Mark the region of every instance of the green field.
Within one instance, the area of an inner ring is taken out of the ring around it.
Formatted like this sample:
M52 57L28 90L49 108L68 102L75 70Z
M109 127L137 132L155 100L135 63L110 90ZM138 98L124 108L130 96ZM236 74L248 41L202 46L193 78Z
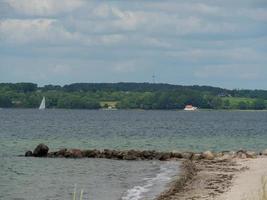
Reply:
M227 102L228 100L229 104L229 107L239 109L241 104L246 104L247 108L249 108L253 109L253 105L255 105L259 99L248 98L242 97L224 97L222 98L223 102ZM267 105L267 100L262 100L262 102L260 103Z

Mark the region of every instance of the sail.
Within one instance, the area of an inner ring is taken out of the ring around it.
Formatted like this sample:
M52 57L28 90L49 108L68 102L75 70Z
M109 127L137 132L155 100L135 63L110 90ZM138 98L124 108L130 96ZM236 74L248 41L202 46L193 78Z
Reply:
M39 107L39 110L42 110L46 108L45 102L45 98L44 96Z

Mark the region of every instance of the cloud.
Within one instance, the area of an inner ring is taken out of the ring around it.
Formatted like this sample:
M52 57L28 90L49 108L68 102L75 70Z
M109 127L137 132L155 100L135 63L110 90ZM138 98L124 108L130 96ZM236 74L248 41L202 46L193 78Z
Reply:
M68 32L62 27L57 25L57 20L53 19L7 19L5 20L0 21L0 31L2 40L6 41L7 43L16 44L21 44L37 42L38 44L41 40L43 43L51 41L58 40L74 38L76 36L75 35Z
M230 48L204 49L187 49L176 51L169 51L165 52L165 54L168 58L172 58L177 59L182 62L189 64L196 64L201 63L202 65L211 64L219 64L217 65L224 64L262 64L266 62L267 62L267 57L266 59L265 53L259 52L256 50L252 48L242 48L238 47L240 48L236 48L228 49Z
M79 0L28 0L5 0L17 13L26 15L35 16L48 16L71 12L78 8L82 7L85 3L85 1Z
M264 70L261 66L249 65L239 65L234 64L230 65L215 65L200 67L200 69L195 70L194 75L195 77L200 78L208 78L226 80L238 79L245 80L256 80L264 78Z
M255 79L260 76L259 70L266 71L267 33L266 25L267 19L267 3L263 0L227 0L221 1L207 0L199 2L195 0L179 1L169 0L161 1L157 0L141 1L54 0L1 0L0 5L0 65L1 73L5 68L13 66L18 71L24 71L13 76L10 70L10 76L16 80L27 79L26 66L31 66L31 77L40 77L40 68L47 68L46 75L42 80L52 81L65 72L65 80L72 81L86 80L86 75L90 73L90 80L98 81L113 80L133 80L147 81L147 76L151 77L151 71L157 71L162 78L161 82L194 83L195 78L202 83L207 82L211 84L216 83L220 80L233 80L233 84L246 79ZM236 78L224 71L232 71L237 74L241 70L241 66L245 66L243 71ZM109 78L112 73L113 79ZM217 77L215 81L212 77Z

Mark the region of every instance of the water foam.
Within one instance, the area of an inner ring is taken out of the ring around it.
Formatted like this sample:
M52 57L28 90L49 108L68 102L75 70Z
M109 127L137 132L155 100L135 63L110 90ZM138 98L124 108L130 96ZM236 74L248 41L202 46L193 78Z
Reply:
M160 170L158 174L155 177L151 178L144 178L143 180L143 184L141 185L134 186L133 188L129 189L121 199L124 200L140 200L145 199L147 200L151 198L152 199L157 195L161 193L165 188L166 186L176 174L177 174L178 170L177 162L165 162L160 166Z

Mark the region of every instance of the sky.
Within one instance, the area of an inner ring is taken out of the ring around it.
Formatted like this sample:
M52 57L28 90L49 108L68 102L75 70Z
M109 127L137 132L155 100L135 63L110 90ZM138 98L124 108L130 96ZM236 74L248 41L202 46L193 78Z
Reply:
M51 84L63 85L75 82L152 82L154 73L156 83L166 83L184 85L209 85L232 89L267 89L267 0L141 0L21 0L0 0L0 82L34 82L40 85Z

